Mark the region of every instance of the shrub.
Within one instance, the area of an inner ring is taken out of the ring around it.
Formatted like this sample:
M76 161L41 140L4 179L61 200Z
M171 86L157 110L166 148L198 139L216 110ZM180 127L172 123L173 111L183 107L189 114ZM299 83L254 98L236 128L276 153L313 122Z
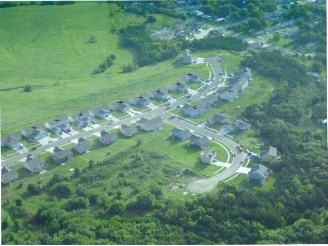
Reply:
M156 22L156 18L152 16L149 16L146 21L145 23L155 23Z
M31 92L32 90L32 89L31 85L26 85L24 89L24 92Z

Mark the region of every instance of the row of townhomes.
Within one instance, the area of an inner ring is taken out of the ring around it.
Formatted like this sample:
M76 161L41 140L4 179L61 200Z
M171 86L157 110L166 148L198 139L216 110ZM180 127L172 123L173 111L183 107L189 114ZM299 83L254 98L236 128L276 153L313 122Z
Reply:
M115 110L122 113L131 109L131 105L147 106L151 103L151 99L158 99L166 101L170 98L169 91L177 91L186 92L188 88L187 83L192 82L199 82L204 81L197 74L192 72L191 75L184 75L178 82L174 83L167 88L160 88L154 91L145 93L144 95L134 97L130 99L125 99L110 105L105 105L89 110L84 110L74 115L69 116L63 115L55 119L44 124L39 124L22 130L18 133L14 133L10 135L1 138L1 147L8 147L14 149L21 146L22 135L32 141L37 141L49 135L48 130L58 135L62 135L62 133L70 133L72 124L83 128L92 124L93 122L92 118L99 119L104 119L111 115L111 111ZM206 106L209 103L205 103Z
M55 147L52 154L52 160L58 164L62 164L72 159L74 155L73 152L74 151L78 154L82 154L87 152L91 150L92 146L91 142L83 138L79 138L77 143L72 150L59 147ZM136 122L138 127L142 130L147 131L152 131L160 129L162 126L162 120L159 116L154 118L142 118ZM23 167L30 171L32 174L37 172L41 172L45 168L43 163L39 156L35 156L33 157L29 156L23 164ZM18 174L16 170L3 167L2 169L1 180L2 184L7 184L18 178ZM100 132L100 136L98 140L101 144L105 146L109 145L113 143L117 140L117 134L112 132L103 131ZM121 134L127 137L131 137L137 133L137 127L123 124L120 129ZM22 135L17 134L17 139ZM63 121L67 118L62 118Z
M221 94L220 97L223 100L231 101L237 97L238 97L239 93L243 92L247 87L249 82L251 79L251 69L246 67L242 70L242 71L234 73L234 75L229 79L229 83L230 89Z

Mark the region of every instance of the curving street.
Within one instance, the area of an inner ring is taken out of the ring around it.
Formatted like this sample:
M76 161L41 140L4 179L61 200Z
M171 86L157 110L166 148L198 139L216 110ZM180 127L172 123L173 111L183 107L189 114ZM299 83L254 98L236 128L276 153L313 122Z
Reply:
M142 112L136 115L116 121L109 125L104 125L75 134L62 139L59 139L54 142L48 143L37 148L36 150L19 154L5 160L1 160L1 166L7 166L27 157L28 154L36 155L50 148L62 145L72 140L83 137L86 137L94 133L114 128L123 124L127 124L131 122L139 119L142 117L159 116L165 120L185 128L202 135L206 136L211 139L219 141L228 146L235 155L233 162L224 172L210 178L198 180L189 184L188 189L192 192L196 193L207 192L213 189L217 183L229 177L235 173L241 165L244 160L244 152L237 152L237 144L230 139L220 135L216 132L198 127L181 118L171 118L171 115L167 112L167 107L173 108L188 101L196 100L208 93L210 91L216 88L222 76L222 71L219 63L220 57L209 57L204 60L213 72L212 80L207 84L205 84L205 88L188 98L183 98L175 101L162 107L156 108L146 112Z

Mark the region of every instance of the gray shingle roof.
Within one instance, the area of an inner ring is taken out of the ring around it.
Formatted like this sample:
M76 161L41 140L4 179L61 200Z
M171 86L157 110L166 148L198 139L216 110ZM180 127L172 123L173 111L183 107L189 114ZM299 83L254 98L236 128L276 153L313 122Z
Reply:
M251 167L251 171L249 172L256 173L257 173L261 175L264 173L269 169L263 165L259 164L253 164Z
M54 156L58 159L59 159L59 160L67 157L71 155L72 155L72 154L71 150L65 149L67 150L63 150L56 152L54 152L53 155Z
M271 156L277 157L277 148L270 146L262 146L260 149L260 156L262 156L266 154L269 154Z
M4 180L10 180L14 178L14 177L18 175L17 171L15 170L7 170L9 171L3 174L1 174L1 179Z
M227 119L227 116L226 116L222 114L214 114L213 119L218 122L222 122Z
M26 161L27 164L32 168L36 167L40 165L44 165L43 164L39 156L35 156L34 158L28 157Z
M212 94L207 96L206 97L201 99L200 101L205 104L216 101L217 99L218 101L218 96L216 94Z
M211 149L206 149L208 150L205 150L203 154L202 155L202 156L206 156L210 158L213 156L215 156L216 153L217 152Z
M18 139L22 138L21 137L21 134L19 133L14 133L12 134L1 138L1 144L3 144L8 141L9 138L12 137Z
M90 148L91 147L91 143L89 141L82 138L80 138L74 148L77 149L83 148L82 149L86 148Z

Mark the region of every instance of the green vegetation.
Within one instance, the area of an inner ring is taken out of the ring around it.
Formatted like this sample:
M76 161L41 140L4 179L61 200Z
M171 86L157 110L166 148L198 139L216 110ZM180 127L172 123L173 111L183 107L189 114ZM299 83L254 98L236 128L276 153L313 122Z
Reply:
M1 147L1 156L6 157L13 155L17 153L16 151L10 148L6 147Z
M22 167L20 162L11 166L19 171L20 179L12 182L13 186L2 186L2 244L81 244L85 245L134 244L318 244L328 242L328 216L326 202L328 197L327 128L318 128L318 119L326 117L326 87L306 74L307 67L296 58L285 56L278 52L253 52L244 57L231 56L232 72L239 70L241 65L252 68L253 79L245 91L230 104L219 101L213 108L228 113L230 120L240 118L252 124L251 130L232 133L233 139L251 151L258 153L258 146L263 144L277 147L283 158L264 164L273 172L264 187L255 182L246 180L246 174L240 174L227 182L221 182L214 191L206 194L189 194L187 186L190 182L223 172L225 168L199 163L198 155L203 151L171 137L172 126L167 124L155 132L139 131L134 137L126 138L115 129L119 139L107 147L99 144L97 135L88 137L92 144L92 151L81 155L75 154L74 158L62 166L53 161L49 152L45 152L40 155L47 169L45 173L32 175ZM207 68L201 65L179 66L177 57L152 66L143 67L132 73L121 74L122 66L136 60L135 50L121 49L117 32L135 22L144 23L151 13L157 20L149 26L167 21L167 17L154 15L151 11L177 16L173 10L176 4L170 0L153 3L155 7L147 8L147 3L81 3L65 6L54 6L57 2L42 2L35 5L0 3L1 36L10 37L0 46L1 55L0 80L9 81L0 85L0 103L7 106L2 109L3 132L13 132L20 128L51 119L56 115L75 113L84 106L91 107L107 103L109 98L114 101L132 96L131 90L137 95L149 90L174 83L184 72L193 71L209 75ZM312 12L319 16L317 55L316 60L324 64L325 45L322 39L326 31L321 32L324 8L315 6L294 4L286 14L285 19L307 16ZM201 1L202 6L216 15L230 14L231 19L241 19L243 3L220 0L216 1ZM274 10L273 1L248 0L246 5L252 25L264 25L262 12ZM117 57L110 70L95 76L90 76L90 70L103 61L108 55L101 52L108 43L113 44L111 50ZM228 157L221 146L212 142L210 147L216 150L220 161L226 161ZM33 92L23 93L25 84L31 84ZM23 145L30 147L37 143L23 139ZM224 61L229 61L229 53L224 52ZM38 54L38 60L31 54L31 49ZM316 69L320 69L320 65L310 63ZM305 33L304 23L298 23ZM14 97L18 104L9 103ZM93 42L86 42L90 37L94 37ZM218 52L205 50L206 54ZM134 83L128 83L132 75ZM16 71L26 71L23 75ZM249 163L257 163L256 158ZM244 60L238 65L239 58Z

